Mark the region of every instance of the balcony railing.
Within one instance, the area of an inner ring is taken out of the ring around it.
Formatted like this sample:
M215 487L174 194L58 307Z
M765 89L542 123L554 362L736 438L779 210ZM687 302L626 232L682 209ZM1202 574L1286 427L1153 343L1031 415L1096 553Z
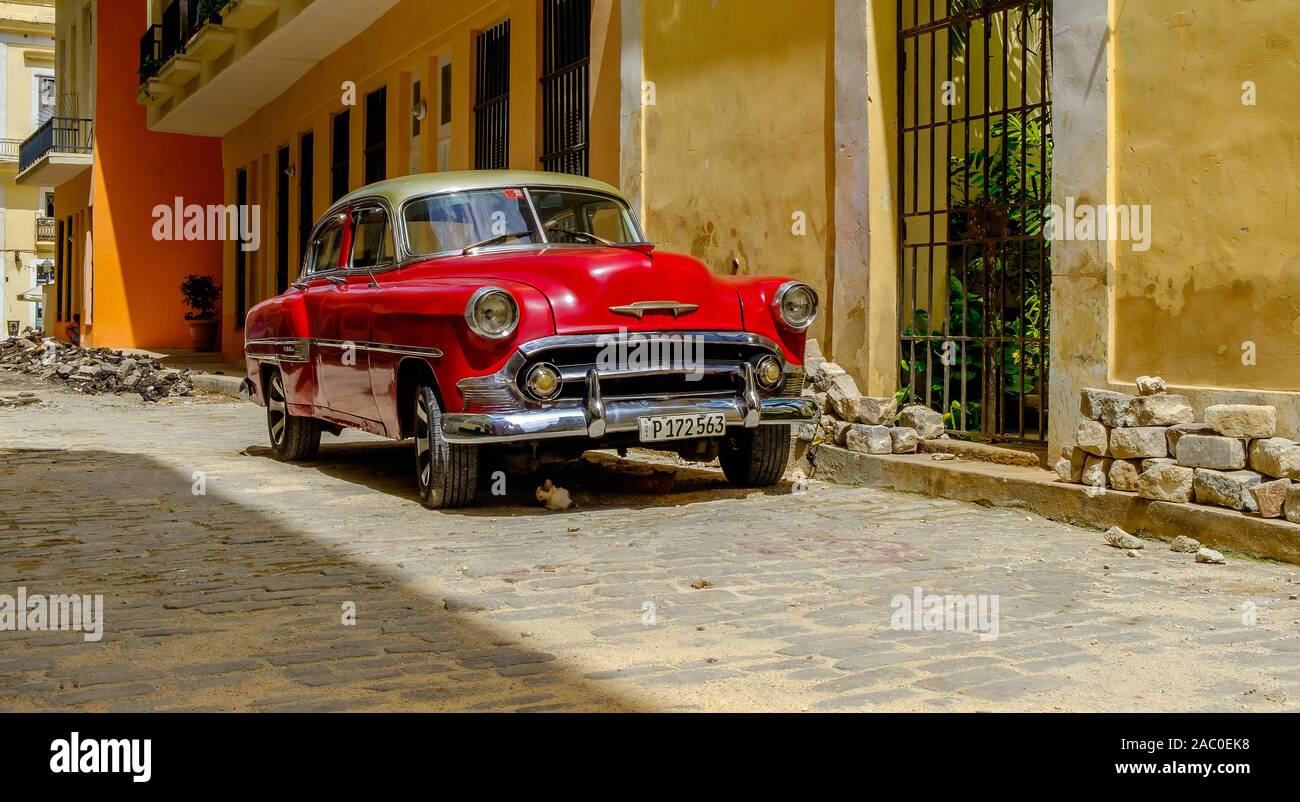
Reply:
M36 219L36 241L39 243L45 243L54 242L55 238L55 221L53 218L38 216Z
M141 39L139 76L142 84L155 77L164 65L175 55L184 53L188 42L201 29L209 23L221 24L220 10L228 0L173 0L162 12L161 23L150 25Z
M18 162L20 151L23 140L10 138L2 138L0 141L0 162Z
M93 152L93 121L85 118L53 117L44 123L29 137L21 144L19 158L19 173L24 172L43 158L52 153L77 154L89 154Z
M140 42L140 62L139 73L141 85L156 76L163 63L161 56L161 37L162 25L150 25Z

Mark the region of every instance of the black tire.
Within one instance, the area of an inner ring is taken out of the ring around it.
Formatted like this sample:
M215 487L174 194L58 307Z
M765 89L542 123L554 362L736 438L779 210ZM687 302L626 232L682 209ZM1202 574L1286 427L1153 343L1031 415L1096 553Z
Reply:
M782 479L788 465L793 445L792 428L787 424L759 425L752 429L737 429L722 441L719 458L725 476L732 484L745 487L761 487L774 485Z
M268 432L273 450L278 458L285 461L295 461L311 459L318 453L322 429L319 421L294 415L288 412L282 377L278 369L269 373L267 385L267 416Z
M416 479L421 501L427 507L435 510L468 506L473 503L478 481L478 447L471 445L449 443L444 439L441 427L441 411L432 387L422 384L415 394L414 426Z

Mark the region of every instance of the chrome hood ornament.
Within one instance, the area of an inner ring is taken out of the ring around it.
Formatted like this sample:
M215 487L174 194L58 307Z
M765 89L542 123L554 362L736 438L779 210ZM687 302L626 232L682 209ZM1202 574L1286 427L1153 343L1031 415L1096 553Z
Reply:
M613 313L632 316L640 320L646 312L656 312L660 311L671 312L674 318L694 312L698 309L698 305L673 301L642 301L626 305L609 307L609 311Z

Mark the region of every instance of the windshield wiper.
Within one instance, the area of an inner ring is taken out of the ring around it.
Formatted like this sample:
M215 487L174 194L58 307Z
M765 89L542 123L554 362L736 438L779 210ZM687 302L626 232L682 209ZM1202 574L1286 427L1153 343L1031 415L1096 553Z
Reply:
M512 239L520 238L531 236L532 231L524 231L501 234L470 245L466 247L462 250L462 255L468 255L473 251L477 249L502 243Z
M585 231L570 230L559 227L558 225L553 224L545 227L547 232L561 233L566 235L585 238L591 242L610 247L617 247L616 243Z

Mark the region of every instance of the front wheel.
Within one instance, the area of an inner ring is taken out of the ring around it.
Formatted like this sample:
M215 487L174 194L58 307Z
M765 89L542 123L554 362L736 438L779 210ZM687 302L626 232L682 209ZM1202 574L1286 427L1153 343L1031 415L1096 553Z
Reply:
M472 504L477 486L478 464L478 450L476 446L450 443L443 436L441 424L441 409L431 386L425 385L418 388L414 403L416 475L421 502L427 507L436 509L462 507Z
M741 429L723 439L718 457L725 476L732 484L748 487L759 487L774 485L783 477L789 461L793 442L791 425L786 424L771 424L749 429Z
M309 418L294 415L289 412L281 373L277 369L270 374L267 390L267 413L268 431L273 450L277 457L285 461L294 461L311 459L318 453L322 429L319 421Z

